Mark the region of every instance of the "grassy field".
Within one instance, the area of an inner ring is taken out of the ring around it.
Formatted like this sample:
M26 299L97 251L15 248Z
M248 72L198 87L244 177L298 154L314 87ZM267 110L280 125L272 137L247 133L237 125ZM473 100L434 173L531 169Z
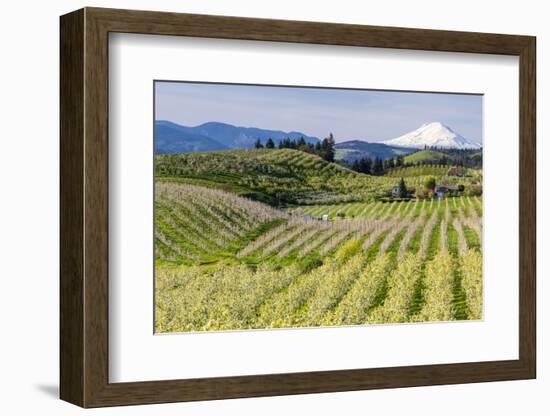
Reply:
M482 199L471 197L393 202L372 202L372 195L395 182L395 178L378 178L356 173L308 154L287 150L213 152L157 157L157 178L155 190L156 310L156 332L175 332L386 323L480 319L482 307ZM300 205L299 196L309 195L318 194ZM318 220L325 213L330 221Z

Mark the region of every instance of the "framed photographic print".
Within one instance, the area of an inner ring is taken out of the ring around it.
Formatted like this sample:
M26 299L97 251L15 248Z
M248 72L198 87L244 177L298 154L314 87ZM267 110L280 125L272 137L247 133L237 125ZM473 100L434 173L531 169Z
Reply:
M534 37L89 8L61 16L61 399L87 407L311 393L535 378L536 371L535 294L535 41Z

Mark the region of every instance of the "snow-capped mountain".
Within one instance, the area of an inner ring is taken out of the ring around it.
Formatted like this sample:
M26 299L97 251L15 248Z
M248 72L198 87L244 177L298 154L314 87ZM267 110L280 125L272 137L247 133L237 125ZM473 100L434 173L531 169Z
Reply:
M380 142L390 146L397 146L422 149L426 146L431 147L465 149L477 149L483 147L480 143L467 139L455 132L449 127L439 122L433 122L422 125L420 128L399 137Z

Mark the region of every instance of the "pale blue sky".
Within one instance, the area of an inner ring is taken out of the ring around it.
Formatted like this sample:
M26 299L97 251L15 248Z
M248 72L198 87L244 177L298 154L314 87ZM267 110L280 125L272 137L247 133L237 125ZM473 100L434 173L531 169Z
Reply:
M156 120L167 120L183 125L194 126L210 121L217 121L240 126L289 131L297 131L322 138L333 132L337 142L352 139L361 139L372 141L391 139L413 130L425 123L439 121L448 126L466 138L482 143L482 95L476 95L360 90L289 87L256 86L251 85L168 82L155 82Z

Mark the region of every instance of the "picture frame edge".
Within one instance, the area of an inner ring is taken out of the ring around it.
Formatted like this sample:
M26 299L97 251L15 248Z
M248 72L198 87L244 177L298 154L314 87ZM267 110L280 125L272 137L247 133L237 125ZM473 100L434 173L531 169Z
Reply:
M509 380L536 378L536 149L536 38L532 36L491 34L278 20L95 8L83 8L60 17L60 399L82 407L93 407L313 393ZM520 213L520 340L518 360L330 371L128 383L109 383L108 376L108 38L109 32L126 30L133 33L201 36L206 30L200 28L201 21L211 22L230 22L236 29L205 37L220 37L252 40L259 29L246 31L244 23L270 22L257 40L266 40L273 27L293 27L292 36L277 32L272 41L299 42L301 38L327 44L344 45L338 42L349 42L348 34L330 44L330 36L351 26L357 39L351 46L390 47L392 41L399 47L399 38L416 32L421 39L404 45L426 46L422 50L430 50L517 55L520 60ZM319 24L334 28L321 36L302 34ZM321 375L330 378L331 373L335 377L327 385L315 379ZM453 47L452 40L466 35L466 40ZM236 38L234 30L246 32L246 37ZM354 385L346 384L351 376L360 379ZM196 20L191 28L184 26L191 19ZM162 24L163 16L170 19L171 24ZM146 24L148 18L153 18L154 24ZM376 40L368 44L370 35ZM440 36L447 38L442 44ZM452 378L445 371L455 374ZM243 24L233 25L240 20Z

